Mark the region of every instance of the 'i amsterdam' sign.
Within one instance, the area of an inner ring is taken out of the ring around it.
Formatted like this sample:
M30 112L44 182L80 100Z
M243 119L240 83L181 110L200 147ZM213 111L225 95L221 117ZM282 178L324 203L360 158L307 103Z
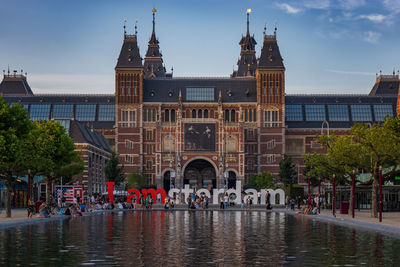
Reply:
M241 181L236 181L236 189L213 189L213 197L211 200L211 194L209 190L203 188L198 190L195 192L198 196L202 195L206 195L210 199L212 204L219 204L219 195L226 193L227 191L228 195L234 194L236 195L235 204L241 204L242 200L242 188ZM163 189L142 189L141 192L137 189L128 189L127 192L128 193L127 200L128 202L132 203L132 199L136 194L137 203L139 203L139 198L141 194L145 197L150 193L153 199L156 204L157 198L157 194L161 194L161 204L165 204L165 199L167 195L166 191ZM261 197L261 203L266 203L266 195L268 191L270 195L270 204L277 204L277 197L279 197L279 203L283 204L285 200L285 192L281 189L260 189ZM172 189L168 192L168 196L172 198L177 194L183 193L185 201L187 204L187 199L191 193L194 193L194 189L191 189L189 185L186 183L183 189L178 189L176 188ZM253 203L257 203L257 190L253 189L245 189L245 194L243 199L245 203L248 197L252 198ZM110 203L114 203L113 196L113 192L114 182L106 182L108 190L108 197Z

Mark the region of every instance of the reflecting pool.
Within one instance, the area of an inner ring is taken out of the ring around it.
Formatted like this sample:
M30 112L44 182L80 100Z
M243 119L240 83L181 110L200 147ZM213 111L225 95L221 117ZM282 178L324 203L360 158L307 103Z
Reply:
M99 213L94 215L2 230L0 232L0 266L30 265L43 266L73 266L84 265L107 266L172 266L204 265L237 266L243 265L284 266L394 266L400 262L400 239L372 232L364 231L316 221L298 216L293 216L277 212L267 212L176 211L135 211L131 212Z

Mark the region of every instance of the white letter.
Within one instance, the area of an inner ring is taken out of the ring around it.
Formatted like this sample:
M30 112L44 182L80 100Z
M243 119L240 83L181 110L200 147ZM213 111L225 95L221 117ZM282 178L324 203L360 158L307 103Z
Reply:
M188 204L187 198L188 198L190 193L193 193L193 189L190 189L190 186L187 184L186 183L183 190L182 188L182 193L183 191L185 198L184 196L185 200L184 198L186 204Z

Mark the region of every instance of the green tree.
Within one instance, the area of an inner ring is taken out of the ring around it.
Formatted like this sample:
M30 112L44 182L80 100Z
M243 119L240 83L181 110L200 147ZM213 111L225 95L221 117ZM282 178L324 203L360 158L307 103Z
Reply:
M63 176L70 176L83 172L83 162L76 151L74 151L75 147L72 139L67 134L63 126L61 126L59 122L53 121L35 121L33 128L26 143L26 148L36 155L30 155L32 162L31 168L37 168L37 173L46 177L47 189L46 200L47 204L50 204L51 189L50 184Z
M292 158L289 156L285 154L283 154L283 156L280 162L279 163L279 176L281 180L281 181L285 186L285 187L289 186L289 195L293 194L292 193L292 185L296 183L297 177L297 173L296 166L293 162Z
M247 185L251 187L253 187L259 190L262 189L275 189L276 187L276 182L275 178L272 173L268 172L263 172L256 175L252 175Z
M124 166L119 167L119 158L117 154L113 151L111 157L108 161L105 167L105 177L107 181L114 182L118 185L122 182L123 182L125 178L124 171Z
M379 184L379 167L382 166L383 170L383 180L386 181L391 179L400 174L400 116L393 118L385 118L384 123L377 123L369 127L363 124L357 124L353 126L350 132L354 137L355 142L357 142L368 159L359 165L364 171L371 173L371 178L369 182L372 186L371 213L371 217L377 217L377 192Z
M147 184L147 180L144 174L134 173L130 173L132 174L128 174L126 178L127 182L127 188L138 188L146 185Z
M26 110L20 105L15 104L11 105L5 102L1 96L0 98L0 179L4 181L6 185L6 216L11 218L11 197L13 185L17 176L25 171L21 165L23 152L23 143L29 132L32 126L32 125Z

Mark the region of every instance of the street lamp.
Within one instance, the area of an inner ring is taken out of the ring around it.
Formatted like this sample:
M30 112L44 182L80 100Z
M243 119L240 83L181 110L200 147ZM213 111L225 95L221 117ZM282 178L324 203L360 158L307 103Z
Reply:
M335 218L336 217L335 212L336 211L335 208L335 193L336 195L335 187L335 174L333 174L332 181L333 190L331 191L333 191L332 194L332 214Z
M352 218L356 217L355 216L354 210L355 200L355 170L353 170L352 175L352 196L351 200L352 208Z
M382 166L380 166L379 169L379 222L382 222Z
M327 129L327 134L329 137L329 125L328 121L324 120L322 123L321 128L321 136L323 133L324 126L326 123Z

